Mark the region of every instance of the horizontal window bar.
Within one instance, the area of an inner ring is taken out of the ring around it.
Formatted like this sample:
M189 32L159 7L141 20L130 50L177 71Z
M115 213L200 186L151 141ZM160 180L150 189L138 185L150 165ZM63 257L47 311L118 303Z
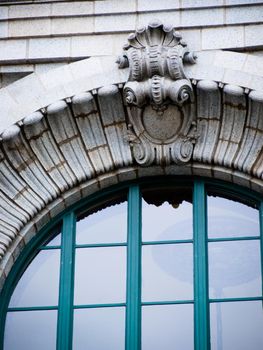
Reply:
M260 236L251 236L249 237L236 237L220 238L210 238L209 237L208 242L218 242L233 241L237 241L254 240L259 240L260 238Z
M158 301L146 302L142 302L141 305L144 306L162 305L168 305L185 304L194 304L194 301L192 300L179 300L175 301Z
M94 308L98 308L115 307L125 307L126 305L126 303L111 303L107 304L90 304L76 305L72 307L75 309L81 309Z
M263 300L263 297L259 296L260 297L248 297L232 298L227 298L211 299L208 301L211 303L232 302L249 301L259 301Z
M193 239L186 239L184 240L175 240L159 241L152 241L142 242L142 245L155 245L172 244L178 244L193 243Z
M58 310L58 306L34 306L30 307L14 307L8 308L7 312L11 312L28 311L45 311L54 310Z
M48 250L57 249L61 249L61 246L59 245L57 246L42 246L38 249L43 250Z
M106 247L114 247L123 246L127 246L127 243L100 243L96 244L77 244L76 243L75 248L89 248Z

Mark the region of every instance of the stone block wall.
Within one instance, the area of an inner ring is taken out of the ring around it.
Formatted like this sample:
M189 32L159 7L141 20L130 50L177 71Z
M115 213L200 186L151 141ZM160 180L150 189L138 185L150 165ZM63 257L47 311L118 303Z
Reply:
M181 30L191 49L196 51L205 50L225 49L230 50L261 52L262 48L263 24L263 2L256 0L211 0L207 1L189 0L120 0L68 1L64 0L54 1L50 0L38 1L13 1L0 1L0 87L5 86L33 71L41 72L59 65L93 56L118 55L127 35L137 27L146 23L155 18L171 23Z

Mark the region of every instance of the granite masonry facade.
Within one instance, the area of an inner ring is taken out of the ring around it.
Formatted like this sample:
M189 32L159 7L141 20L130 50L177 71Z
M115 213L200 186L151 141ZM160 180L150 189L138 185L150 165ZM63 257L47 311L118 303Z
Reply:
M227 181L263 193L263 17L263 2L244 0L211 0L155 1L151 0L51 1L0 1L0 207L0 290L15 261L32 237L54 217L82 198L117 183L148 176L195 175Z

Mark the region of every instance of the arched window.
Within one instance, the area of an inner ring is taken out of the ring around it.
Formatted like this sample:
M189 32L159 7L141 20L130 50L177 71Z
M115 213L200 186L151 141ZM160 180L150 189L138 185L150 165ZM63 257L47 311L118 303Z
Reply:
M142 181L111 189L101 194L97 194L60 215L56 220L43 230L29 243L13 268L2 292L1 319L1 335L3 350L26 349L41 349L144 350L174 349L187 350L244 350L249 348L259 350L263 348L262 271L262 207L259 197L251 192L219 182L173 178Z

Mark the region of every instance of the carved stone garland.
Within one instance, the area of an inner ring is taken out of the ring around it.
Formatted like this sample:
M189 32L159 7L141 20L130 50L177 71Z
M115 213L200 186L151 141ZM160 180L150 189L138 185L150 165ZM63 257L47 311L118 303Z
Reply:
M153 21L148 26L137 29L135 33L129 35L127 44L123 47L124 51L117 61L119 68L130 68L128 81L124 87L125 100L128 106L129 121L127 139L131 144L136 162L142 165L149 165L153 163L164 165L175 163L179 164L188 162L191 158L196 137L196 117L194 112L193 103L194 96L192 86L184 71L184 63L195 63L196 55L188 50L187 45L179 32L169 25L165 25L158 21Z

